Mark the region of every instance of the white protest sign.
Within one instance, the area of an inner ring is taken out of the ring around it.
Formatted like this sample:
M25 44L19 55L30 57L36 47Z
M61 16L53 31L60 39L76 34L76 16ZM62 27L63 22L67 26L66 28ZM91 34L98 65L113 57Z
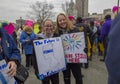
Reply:
M65 61L63 48L62 41L60 37L55 37L57 38L51 38L39 40L34 40L33 42L36 56L38 68L39 74L40 79L44 79L43 78L59 72L66 69L66 66Z
M84 33L82 32L77 33L65 34L61 36L63 43L65 55L65 57L68 63L87 63L87 56L85 52L84 53L85 43Z
M6 73L8 73L8 68L6 63L5 60L1 60L0 63L0 84L17 84L14 78L15 77L10 76Z

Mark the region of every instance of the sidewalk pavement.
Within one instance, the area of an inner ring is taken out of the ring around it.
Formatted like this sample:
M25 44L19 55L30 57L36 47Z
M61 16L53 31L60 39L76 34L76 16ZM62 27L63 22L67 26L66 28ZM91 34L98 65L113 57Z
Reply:
M89 61L89 68L88 69L82 68L82 74L84 75L83 80L83 84L107 84L107 72L104 62L99 61L100 58L101 60L102 56L100 56L94 55L92 61ZM34 74L34 70L33 67L30 67L29 73L30 75L28 79L26 80L25 84L42 84L40 80L38 80ZM63 80L63 76L61 71L59 75L60 79L60 84L64 84ZM71 80L71 84L75 84L75 81L73 76L72 74ZM25 57L26 56L22 55L23 61L22 59L22 64L25 65Z

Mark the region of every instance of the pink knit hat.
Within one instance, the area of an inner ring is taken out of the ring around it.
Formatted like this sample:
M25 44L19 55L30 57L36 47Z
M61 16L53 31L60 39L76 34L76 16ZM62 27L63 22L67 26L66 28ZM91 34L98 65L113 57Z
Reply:
M117 10L118 12L118 6L113 6L112 11L114 14Z
M74 16L68 16L68 19L71 20L75 19Z

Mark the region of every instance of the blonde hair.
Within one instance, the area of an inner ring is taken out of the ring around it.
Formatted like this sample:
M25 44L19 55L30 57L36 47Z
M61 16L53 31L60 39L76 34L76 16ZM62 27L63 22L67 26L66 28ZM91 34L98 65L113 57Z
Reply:
M32 33L33 30L31 26L24 26L23 31L24 31L29 34Z
M58 18L60 15L64 16L67 22L67 31L73 30L74 28L74 26L67 17L64 13L60 13L59 15L58 13L57 19L56 23L57 21L56 25L57 23L55 32L59 34L59 30L60 26L58 22Z

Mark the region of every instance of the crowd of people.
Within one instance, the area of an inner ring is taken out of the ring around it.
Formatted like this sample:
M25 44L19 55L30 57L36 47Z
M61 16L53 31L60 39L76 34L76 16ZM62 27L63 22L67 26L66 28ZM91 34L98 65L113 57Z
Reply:
M63 13L59 13L56 19L56 24L51 20L53 19L47 19L43 22L41 27L42 31L37 34L36 35L33 31L33 29L31 26L25 25L20 28L21 31L16 31L16 30L11 34L13 35L8 35L4 28L8 25L4 23L2 23L2 27L0 29L0 60L4 59L3 56L4 55L6 56L9 61L8 64L9 69L8 74L12 76L15 76L16 74L17 62L21 63L21 57L20 50L23 50L23 52L25 55L26 60L26 64L25 66L28 71L30 68L30 66L34 66L35 72L35 74L39 80L39 77L37 76L38 72L34 50L33 45L33 40L38 39L43 39L55 37L59 37L60 35L73 33L80 32L84 32L85 46L84 52L87 54L87 58L88 62L83 64L79 63L67 63L66 66L66 70L63 71L63 74L64 84L71 84L71 71L75 80L75 84L84 84L82 78L83 76L81 72L81 67L88 68L89 68L89 61L92 61L92 55L93 57L95 53L99 56L104 56L102 57L104 58L99 60L101 61L105 61L107 66L108 67L109 77L109 84L119 84L119 67L117 67L118 62L119 62L117 58L113 59L112 56L117 55L118 59L119 57L119 53L118 55L119 50L118 46L119 48L119 39L115 38L118 37L119 37L119 21L119 14L116 19L112 23L111 15L109 15L109 14L105 16L104 21L86 20L84 18L80 17L75 18L74 16L67 16ZM59 73L57 73L50 76L46 77L42 80L42 84L50 84L50 80L52 83L53 84L59 84ZM18 84L24 84L24 83L17 80ZM113 69L109 67L113 67L115 69ZM117 49L113 49L115 46L116 48ZM113 63L110 61L114 60ZM113 32L117 32L115 33L113 35ZM114 43L116 45L111 45ZM108 40L108 36L109 34L109 39ZM107 50L108 48L108 52L107 54ZM106 61L105 60L105 58L107 58ZM117 80L117 82L115 81L113 80ZM110 36L109 33L109 31L110 32ZM113 73L116 72L115 74ZM110 82L112 81L113 83Z

